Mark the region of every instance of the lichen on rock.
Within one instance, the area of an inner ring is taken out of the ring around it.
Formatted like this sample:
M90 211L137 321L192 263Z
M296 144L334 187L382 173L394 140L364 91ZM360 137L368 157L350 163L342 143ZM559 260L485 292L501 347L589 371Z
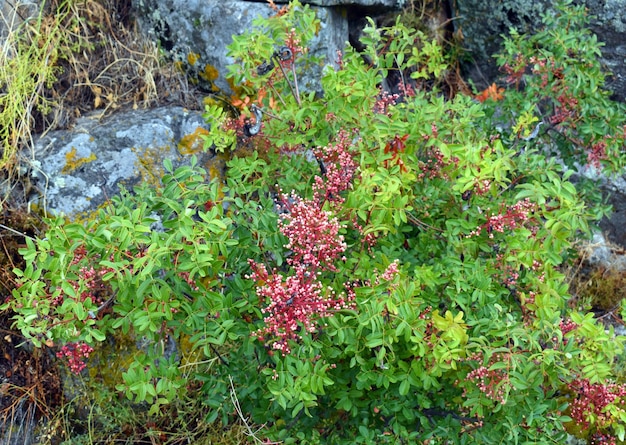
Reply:
M172 159L175 168L189 161L192 153L199 157L202 163L213 157L213 153L202 149L200 136L209 129L200 112L187 110L181 107L166 107L149 110L138 110L119 113L103 121L90 117L79 119L76 129L50 132L35 142L35 157L41 164L41 173L34 172L33 181L41 193L41 197L33 198L35 203L51 214L63 214L72 217L85 214L96 209L119 191L119 183L130 189L142 182L158 183L163 175L163 160ZM179 147L188 147L187 152Z

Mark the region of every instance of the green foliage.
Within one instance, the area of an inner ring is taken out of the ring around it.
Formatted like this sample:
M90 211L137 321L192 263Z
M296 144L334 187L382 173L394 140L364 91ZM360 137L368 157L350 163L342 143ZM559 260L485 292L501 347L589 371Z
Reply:
M15 308L19 314L15 324L36 347L58 343L102 342L111 333L118 330L148 345L138 352L136 362L125 372L123 389L138 402L146 401L157 405L173 399L184 381L174 362L163 359L163 351L170 335L179 340L182 335L196 335L208 318L223 308L218 281L229 246L237 245L237 241L231 237L231 221L223 216L221 206L205 207L205 203L214 202L219 194L217 184L206 184L203 172L196 167L185 167L172 171L171 163L165 163L169 173L162 178L162 189L158 190L148 186L137 188L134 195L124 192L85 226L78 224L68 224L61 218L52 222L45 238L34 242L30 240L21 252L28 264L24 271L15 271L24 284L15 291ZM202 341L224 342L224 337L216 334Z
M525 145L536 146L540 140L554 152L558 152L569 167L573 168L576 162L601 166L611 172L618 171L624 164L623 146L625 141L624 127L626 123L624 106L609 100L610 93L603 89L605 78L600 59L602 45L591 31L585 27L587 16L583 6L573 6L571 1L559 3L554 10L547 12L543 18L545 29L533 35L521 35L513 31L505 41L505 48L498 61L507 76L506 81L511 87L506 90L500 109L507 111L496 118L498 107L488 106L486 113L492 118L485 121L488 125L497 125L502 118L512 120L518 128L517 136L528 137L538 120L544 123L537 140ZM530 114L534 119L528 120Z
M288 443L563 443L568 423L581 419L567 409L577 391L573 382L584 378L591 386L615 379L615 362L623 352L625 341L592 317L567 307L567 283L558 268L570 259L575 238L588 235L593 214L557 160L542 148L555 146L567 159L582 161L576 142L595 145L597 112L612 116L603 134L617 134L617 111L601 91L601 75L573 67L581 82L564 90L604 108L584 108L535 137L525 129L544 117L541 105L558 102L569 73L537 97L543 72L531 72L518 89L507 90L501 103L460 96L448 100L424 86L435 84L446 68L441 49L402 24L377 30L371 22L365 33L366 57L348 48L334 68L328 65L321 80L324 97L298 91L298 72L307 68L306 47L317 24L313 12L294 1L285 14L257 22L259 28L235 38L230 50L233 81L245 83L243 105L254 103L265 112L261 134L245 137L241 121L227 120L218 108L207 109L207 118L214 122L210 138L229 147L236 138L259 149L229 162L224 184L206 183L204 172L194 166L168 171L159 189L144 187L122 195L85 227L56 220L44 237L21 251L31 266L17 272L23 282L8 305L17 312L16 324L35 345L68 342L97 342L119 330L148 341L117 387L134 400L151 403L153 413L184 390L186 380L174 355L165 356L167 339L188 336L196 349L202 351L211 365L191 376L202 383L206 404L212 410L207 420L229 421L235 405L266 429L268 437ZM547 46L556 33L574 49L581 30L572 24L579 11L564 9L546 19L546 29L531 39ZM608 422L590 422L584 434L622 434L619 398L607 405ZM311 327L290 328L276 320L309 311ZM517 37L506 45L530 60L538 48ZM568 51L550 53L550 64L570 70ZM322 255L333 241L339 241L340 255ZM96 290L84 277L93 271L102 283ZM307 218L297 218L300 204L309 212ZM587 57L595 52L588 40L583 48ZM389 85L393 72L402 84Z

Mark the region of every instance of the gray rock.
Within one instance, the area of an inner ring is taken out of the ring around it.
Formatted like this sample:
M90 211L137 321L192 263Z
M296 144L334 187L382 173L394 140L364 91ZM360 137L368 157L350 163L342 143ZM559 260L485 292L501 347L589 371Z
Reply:
M274 13L267 3L233 0L211 1L185 0L133 0L142 29L156 40L177 59L186 63L190 55L199 55L199 60L194 60L193 67L201 74L206 73L205 68L216 69L220 76L215 79L207 79L214 84L204 85L209 89L216 87L226 92L231 91L225 77L227 72L226 67L234 62L226 54L226 46L231 44L233 34L241 34L250 28L255 17L268 17ZM335 62L337 50L344 48L348 38L348 24L344 8L339 7L327 8L313 6L322 25L322 30L310 45L309 52L312 56L323 58L331 63ZM311 68L308 78L299 80L301 84L310 91L318 90L318 82L323 66ZM383 3L396 3L401 0L388 0ZM384 1L366 1L367 3L377 4ZM337 2L321 2L333 4Z
M340 6L356 6L379 9L400 9L405 6L408 2L407 0L303 0L302 3L323 7ZM288 3L288 1L280 0L275 2L276 4L283 3Z
M31 163L35 184L43 193L38 203L50 212L76 216L80 213L92 211L118 192L120 182L129 188L143 181L158 183L164 171L163 162L168 157L176 167L190 159L189 152L197 153L202 163L212 156L212 152L202 153L202 135L209 129L199 112L191 112L179 107L169 107L118 113L105 121L100 121L94 116L80 119L74 129L50 132L35 142L35 161Z
M604 193L608 198L608 202L612 207L612 213L600 222L600 226L606 235L612 242L617 244L623 248L626 248L626 178L623 176L605 181L603 188Z
M584 258L588 261L590 265L602 268L608 270L622 271L626 270L626 257L623 253L623 248L611 242L600 232L596 232L590 242L583 244Z
M606 44L602 49L602 60L607 69L613 74L608 80L607 85L615 93L615 97L619 100L626 101L626 0L586 0L586 4L592 17L591 24L591 30L598 35L599 40Z
M36 17L40 10L41 6L40 2L32 0L15 0L11 1L7 0L0 0L0 40L6 38L8 34L14 31L26 20Z
M457 18L454 22L455 26L463 31L465 45L474 60L473 66L468 66L469 76L481 87L485 87L496 79L499 73L492 56L500 50L502 42L502 35L508 35L510 28L515 28L521 33L531 32L541 25L541 16L554 2L550 0L459 0L454 3L456 9L454 14ZM599 40L606 44L602 49L602 62L613 75L607 79L607 86L614 94L614 98L622 101L626 99L626 12L626 0L583 0L591 15L590 28L597 35Z

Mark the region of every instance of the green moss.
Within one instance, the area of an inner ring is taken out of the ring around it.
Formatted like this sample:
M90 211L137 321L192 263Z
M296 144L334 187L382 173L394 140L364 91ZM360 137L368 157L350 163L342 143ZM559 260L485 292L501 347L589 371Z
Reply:
M571 277L570 288L571 293L576 296L576 300L571 303L578 306L583 305L590 305L594 310L602 312L602 315L612 314L607 321L611 321L611 316L617 316L621 303L626 297L626 271L605 268L600 266L596 267L592 267L581 260L574 275Z

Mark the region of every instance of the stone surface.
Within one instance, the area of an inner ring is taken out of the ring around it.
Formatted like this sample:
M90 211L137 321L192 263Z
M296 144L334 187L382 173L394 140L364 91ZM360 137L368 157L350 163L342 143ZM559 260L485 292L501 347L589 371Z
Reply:
M484 88L496 79L499 73L492 56L500 50L502 42L502 35L508 35L510 28L515 28L521 33L530 32L541 24L541 16L554 2L550 0L459 0L454 3L455 27L462 30L465 46L475 62L466 66L469 75L480 88ZM607 86L614 94L614 99L622 101L626 99L626 0L580 0L589 10L591 16L590 27L597 35L599 40L606 44L602 49L602 62L613 75L607 79Z
M611 215L601 221L600 226L612 243L616 243L626 249L626 177L620 177L605 181L603 188L604 193L608 198L608 203L612 205L613 210Z
M161 42L161 46L168 50L175 59L186 62L190 54L198 54L199 58L194 64L202 72L207 67L216 69L220 76L214 80L214 85L227 93L230 89L225 77L227 66L233 62L226 54L233 35L242 33L250 28L254 19L258 17L269 17L273 12L267 3L232 0L214 1L182 0L134 0L134 4L142 30ZM338 7L326 8L313 6L323 26L318 36L309 47L309 54L318 57L322 57L331 63L335 62L337 50L343 49L348 39L348 24L344 8ZM300 80L307 90L316 90L323 67L319 66L311 70L308 78Z
M325 7L338 6L355 6L368 8L393 9L399 9L405 6L408 2L408 0L303 0L300 2L308 4ZM274 0L276 4L289 2L285 0Z
M141 181L158 181L164 172L163 159L170 158L175 167L191 159L189 153L198 153L202 163L212 156L211 152L202 153L202 136L209 129L200 113L187 111L179 106L146 110L122 112L102 122L93 116L80 119L72 130L50 132L35 142L35 159L32 163L32 175L36 186L43 192L38 204L50 212L57 214L75 215L92 210L119 192L120 183L130 188Z
M0 0L0 40L4 40L11 31L15 31L23 22L23 21L37 16L40 9L40 2L32 0L16 0L12 1L6 0Z
M591 16L591 29L605 45L602 49L602 60L606 67L613 75L608 79L607 86L614 92L617 99L622 101L626 101L626 0L586 0L585 3L588 8Z

